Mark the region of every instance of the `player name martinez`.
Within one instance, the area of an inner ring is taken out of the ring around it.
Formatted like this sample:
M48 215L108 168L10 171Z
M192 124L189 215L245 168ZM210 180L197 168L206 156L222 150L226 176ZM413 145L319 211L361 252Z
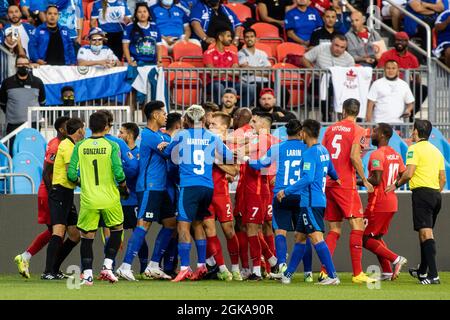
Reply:
M85 148L87 149L83 149L83 154L86 155L91 155L106 154L106 149L108 148Z
M350 132L351 130L351 128L343 126L335 126L337 127L332 127L332 131Z
M188 138L187 140L187 144L190 145L209 145L210 142L209 139L202 139L192 138Z

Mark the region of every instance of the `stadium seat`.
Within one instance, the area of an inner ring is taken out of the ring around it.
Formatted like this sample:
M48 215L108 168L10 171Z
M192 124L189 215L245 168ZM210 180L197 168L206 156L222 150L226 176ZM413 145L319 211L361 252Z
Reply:
M225 4L225 6L231 9L236 15L240 21L241 22L245 22L247 19L252 17L252 13L250 8L247 6L241 3L229 3Z
M189 63L197 67L204 67L203 60L203 55L202 48L192 43L183 41L177 43L174 45L172 54L175 61L180 61Z
M191 71L187 70L181 71L174 71L170 69L184 68L191 69L195 68L192 64L178 61L179 62L174 62L169 65L167 71L168 72L169 86L174 89L170 91L172 91L171 102L177 105L184 106L189 106L193 104L200 104L202 82L197 71Z
M281 77L281 83L285 88L289 90L290 94L290 99L286 106L296 107L304 104L305 93L306 89L309 84L310 80L310 75L307 75L305 80L305 75L303 74L292 71L282 71L280 75ZM286 63L278 63L272 66L273 69L300 69L294 65ZM275 81L275 73L273 73L273 77L272 81L276 82Z
M160 46L160 47L162 51L161 57L162 59L162 63L163 67L167 67L173 62L173 58L169 55L168 50L168 49L165 45Z
M24 173L30 175L34 183L35 187L34 193L37 193L38 188L42 178L42 164L31 152L22 151L13 156L13 163L14 173ZM13 194L32 194L31 183L27 178L23 177L13 177L14 185Z
M274 61L273 65L274 64L278 62L276 58L276 53L273 51L271 46L267 44L259 42L256 42L255 45L256 48L263 51L268 55L269 59L273 60Z
M287 140L287 131L286 126L281 126L277 128L272 132L272 135L276 137L280 140L283 140L281 141Z
M256 32L257 37L259 43L263 43L271 47L273 53L276 53L276 49L278 45L284 42L284 41L282 37L280 37L278 28L276 26L266 23L261 22L257 22L251 26Z
M24 151L32 153L42 164L44 160L47 142L44 137L40 133L40 132L33 128L26 128L19 132L16 136L13 146L13 158L17 154Z
M449 143L443 135L438 129L433 127L431 134L429 138L429 142L430 142L440 150L444 157L447 161L450 161L450 145ZM449 179L450 181L450 176Z
M9 172L9 167L8 160L7 156L4 155L0 153L0 173L5 173ZM9 182L8 178L4 179L0 179L0 193L4 193L5 189L5 183L7 184L8 180ZM9 150L8 149L4 144L0 142L0 149L8 154L9 154Z
M305 47L301 45L295 43L289 42L285 42L280 44L277 46L277 58L279 62L284 62L285 59L288 54L294 54L302 56L305 54Z
M393 131L393 135L391 138L389 142L389 146L390 146L402 156L404 163L406 160L406 154L408 147L408 146L401 138L395 130Z

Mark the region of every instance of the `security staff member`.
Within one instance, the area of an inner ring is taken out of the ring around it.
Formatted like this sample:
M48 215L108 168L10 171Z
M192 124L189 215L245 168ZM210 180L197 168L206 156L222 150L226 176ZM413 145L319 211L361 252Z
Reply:
M436 265L436 247L433 235L433 230L437 216L441 208L441 193L446 182L444 158L440 151L428 141L430 135L432 130L432 123L426 120L416 120L413 129L412 138L415 144L408 147L405 173L394 184L387 187L386 192L392 191L409 181L409 185L412 192L412 198L414 230L419 232L419 236L421 251L421 262L418 269L410 269L409 271L412 276L418 278L421 284L427 285L432 284L440 284L439 278Z

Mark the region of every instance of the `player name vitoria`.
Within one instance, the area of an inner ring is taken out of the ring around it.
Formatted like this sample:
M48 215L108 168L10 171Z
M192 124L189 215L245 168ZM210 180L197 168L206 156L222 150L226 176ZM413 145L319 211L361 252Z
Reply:
M87 149L83 149L83 154L86 155L91 155L106 154L106 149L108 148L85 148Z
M209 141L210 142L208 139L200 139L192 138L188 138L187 140L187 144L190 145L209 145Z

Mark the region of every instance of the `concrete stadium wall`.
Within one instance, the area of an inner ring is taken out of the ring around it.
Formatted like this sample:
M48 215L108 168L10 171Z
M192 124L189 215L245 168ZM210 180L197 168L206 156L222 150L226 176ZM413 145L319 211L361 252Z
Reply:
M26 249L30 242L39 232L43 231L45 227L37 224L37 195L0 195L0 273L13 273L17 272L13 259L17 254L21 253ZM411 195L407 193L399 195L399 212L392 221L390 233L384 238L393 251L408 258L410 266L414 266L419 262L420 258L417 233L412 230ZM435 230L435 237L437 241L438 263L439 270L450 271L450 223L448 215L448 208L450 208L450 194L444 194L442 209ZM351 271L351 263L348 246L348 226L346 225L342 236L337 247L334 260L338 271ZM41 274L44 268L46 252L45 248L32 259L30 270L33 274ZM98 233L94 247L94 268L99 272L103 259L103 252L101 238ZM62 267L73 264L79 265L80 260L79 247L76 247ZM374 255L364 249L363 254L363 267L379 263ZM159 230L159 226L152 226L147 238L148 243L153 246L155 235ZM229 263L228 255L226 249L226 242L222 241L222 246L227 263ZM319 267L318 259L314 257L313 269L318 271ZM291 250L293 242L293 234L288 237L289 250ZM121 262L126 247L118 254L118 263ZM195 246L193 246L191 262L195 262ZM138 259L135 260L134 270L138 271ZM125 241L130 237L130 231L126 231ZM222 240L222 231L217 231ZM367 195L362 195L364 203Z

